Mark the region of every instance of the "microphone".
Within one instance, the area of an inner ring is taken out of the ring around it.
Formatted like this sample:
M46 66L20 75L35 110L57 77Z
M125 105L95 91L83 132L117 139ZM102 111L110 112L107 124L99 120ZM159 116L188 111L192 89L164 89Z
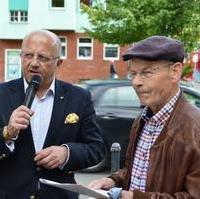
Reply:
M25 97L24 104L26 107L31 108L32 103L36 93L40 85L41 81L41 77L38 75L33 75L31 79L28 87L26 91Z

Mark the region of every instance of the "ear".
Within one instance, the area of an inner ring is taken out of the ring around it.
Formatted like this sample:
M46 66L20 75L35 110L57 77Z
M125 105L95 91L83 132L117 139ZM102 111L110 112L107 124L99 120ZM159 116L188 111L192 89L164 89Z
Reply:
M57 62L57 67L58 67L62 64L63 60L62 59L58 59Z
M174 83L178 82L181 78L182 74L183 64L181 62L178 62L174 63L174 64L170 66L171 72L171 78Z

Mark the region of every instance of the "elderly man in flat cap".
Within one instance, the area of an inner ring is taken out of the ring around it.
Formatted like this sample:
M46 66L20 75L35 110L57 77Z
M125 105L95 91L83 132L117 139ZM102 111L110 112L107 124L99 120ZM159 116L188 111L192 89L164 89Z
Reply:
M110 198L133 199L185 199L187 198L200 199L200 110L189 104L186 100L179 86L183 66L184 52L182 42L163 36L152 36L137 43L131 48L127 50L123 56L124 60L129 62L129 75L132 79L133 86L139 97L141 102L145 107L140 116L134 122L131 130L130 139L127 151L125 167L117 172L108 177L91 182L90 186L94 188L111 189L110 193L116 195ZM112 187L120 187L123 189L118 189Z

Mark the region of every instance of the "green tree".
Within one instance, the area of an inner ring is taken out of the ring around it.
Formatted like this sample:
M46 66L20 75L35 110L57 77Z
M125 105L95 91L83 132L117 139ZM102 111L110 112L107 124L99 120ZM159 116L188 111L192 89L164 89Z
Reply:
M86 32L91 36L102 42L124 45L125 44L129 44L145 38L152 35L161 35L170 36L182 40L188 50L189 50L195 47L200 39L200 0L107 0L105 4L94 0L96 6L90 7L86 5L82 5L83 12L87 13L88 15L91 26L89 29L85 28Z

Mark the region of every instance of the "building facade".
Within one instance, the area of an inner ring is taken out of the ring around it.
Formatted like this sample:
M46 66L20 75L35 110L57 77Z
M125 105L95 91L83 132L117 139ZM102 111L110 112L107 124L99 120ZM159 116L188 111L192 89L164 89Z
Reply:
M83 27L88 27L89 25L87 15L81 12L81 3L91 4L90 0L42 0L5 0L0 2L0 82L9 80L21 77L21 70L20 49L22 40L27 33L33 30L46 29L55 33L60 37L62 45L62 57L64 61L62 65L58 70L58 78L65 81L74 82L85 79L90 79L105 78L109 77L110 67L110 61L114 61L115 67L119 77L122 78L126 76L126 65L121 58L122 53L125 51L126 47L121 47L117 45L107 44L101 43L97 40L88 36L83 30Z

